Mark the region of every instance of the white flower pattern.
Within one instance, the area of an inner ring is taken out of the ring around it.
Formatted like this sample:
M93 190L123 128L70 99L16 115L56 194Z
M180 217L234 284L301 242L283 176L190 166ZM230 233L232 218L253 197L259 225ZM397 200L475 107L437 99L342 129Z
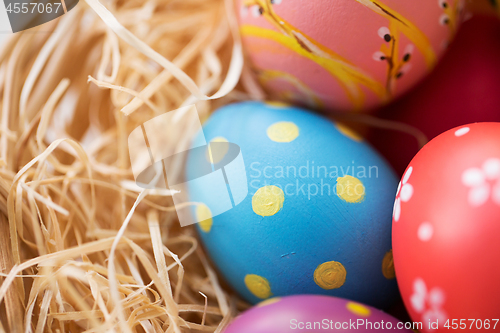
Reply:
M412 185L408 183L408 181L414 168L410 166L404 175L402 180L399 184L396 195L396 199L394 204L393 213L393 217L396 222L398 222L400 218L401 214L401 202L408 202L413 195L414 190Z
M465 186L470 187L468 195L468 201L471 206L476 207L484 205L490 198L498 205L500 205L500 158L490 158L484 162L481 168L477 168L475 167L465 170L462 175L462 182Z
M463 127L455 131L455 135L456 137L460 137L466 134L470 131L470 128L468 127Z
M422 314L422 321L425 323L438 321L440 327L444 324L447 319L447 314L442 308L445 302L445 294L440 288L436 287L428 291L425 281L418 277L414 282L413 288L414 292L410 299L411 304L413 308L417 313Z
M432 224L428 222L424 222L419 226L417 234L419 239L423 242L427 242L430 241L433 235L434 231L433 225Z

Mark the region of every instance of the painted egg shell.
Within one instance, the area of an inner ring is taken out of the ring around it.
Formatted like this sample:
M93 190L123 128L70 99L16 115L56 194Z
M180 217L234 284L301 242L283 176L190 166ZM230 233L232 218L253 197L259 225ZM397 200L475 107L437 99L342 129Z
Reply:
M390 0L321 0L304 2L300 0L238 0L240 29L248 57L259 80L273 99L296 102L317 109L342 110L358 110L369 109L387 102L407 91L432 69L457 30L463 12L464 0L428 0L412 1Z
M378 112L379 117L404 123L415 127L431 139L446 131L458 126L475 122L496 122L500 121L500 42L500 21L494 17L475 17L463 23L454 41L440 63L424 82L411 92L399 100ZM414 137L400 132L383 130L373 130L368 139L388 160L401 176L408 164L418 151L419 147Z
M495 14L500 16L500 1L496 0L469 0L466 4L466 8L471 12L475 14L488 15L495 15Z
M412 160L402 179L394 207L393 232L394 261L400 289L405 304L413 320L425 323L423 332L429 331L429 320L433 328L439 327L439 332L448 332L450 327L462 319L475 319L481 322L467 322L467 329L480 327L489 324L491 330L500 314L500 247L498 241L500 234L500 123L476 123L455 128L440 135L427 144Z
M248 195L235 207L212 218L211 209L205 203L213 200L215 184L192 185L189 189L191 201L200 203L193 211L201 222L197 226L203 242L210 256L219 270L232 287L249 302L255 303L273 296L283 296L295 294L322 294L343 297L379 307L387 307L398 294L393 270L391 244L391 213L398 180L385 161L360 137L348 129L300 108L257 102L246 102L223 107L214 113L204 126L203 131L207 141L229 142L240 146L247 177L245 184L230 185L232 194L241 192L238 186L248 187ZM190 155L187 162L187 172L190 180L199 164ZM204 137L200 134L193 143L196 147Z
M233 321L223 333L271 333L306 332L334 331L353 332L376 332L390 330L401 332L412 332L409 328L413 323L403 323L383 312L375 308L341 298L315 295L298 295L281 298L274 298L263 302L242 314Z

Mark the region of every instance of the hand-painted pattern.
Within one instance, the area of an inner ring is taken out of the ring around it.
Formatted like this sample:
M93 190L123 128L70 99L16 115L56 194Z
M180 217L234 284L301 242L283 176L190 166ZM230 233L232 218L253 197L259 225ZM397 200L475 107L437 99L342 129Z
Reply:
M356 109L360 109L363 105L364 99L364 93L361 87L366 87L372 91L382 99L386 95L383 86L362 70L351 63L333 51L327 48L310 37L289 23L283 18L277 15L273 8L274 0L245 0L243 5L249 8L251 12L260 14L269 22L279 30L277 31L266 29L255 26L245 25L241 27L241 31L244 36L252 36L272 40L292 50L298 54L311 60L327 70L339 83L345 91L350 100Z
M496 158L491 158L483 163L482 168L470 168L464 171L462 175L462 182L465 186L470 187L468 195L468 201L471 206L476 207L480 207L491 199L498 205L500 205L500 159Z
M414 43L424 56L428 67L431 68L436 64L436 55L428 38L417 26L407 19L378 0L355 0L382 16L389 19L391 34L394 38L399 38L399 34L402 33Z
M305 104L313 108L319 109L323 108L323 102L317 96L306 84L296 77L289 73L281 71L275 70L257 70L259 80L261 84L266 85L272 81L277 80L285 81L286 82L295 88L300 92L301 96L305 98ZM284 92L282 96L277 95L272 97L280 99L280 98L288 100L294 100L297 98L289 92Z
M414 50L414 44L409 44L407 45L401 58L399 56L399 38L396 38L394 34L386 27L381 27L378 32L379 36L384 40L380 50L373 55L374 60L387 62L388 66L386 90L389 97L393 95L395 88L396 80L400 78L410 70L411 68L410 60Z
M413 171L413 167L409 167L404 176L402 180L399 184L397 191L395 203L394 202L393 217L396 223L399 221L401 214L401 202L408 202L412 198L414 191L413 186L408 182L411 175Z
M449 0L438 0L438 5L442 8L444 13L440 16L439 23L444 26L448 26L450 30L450 39L455 35L458 29L460 19L464 11L465 5L465 1L461 0L457 1L452 5L450 5ZM448 45L450 40L447 40L443 42L444 47Z
M240 10L242 17L251 15L255 17L262 17L276 29L270 29L254 25L244 24L240 27L243 36L252 37L273 41L322 67L339 83L353 109L361 109L365 107L367 93L372 92L381 104L391 99L396 95L397 81L412 69L411 59L416 48L423 56L428 69L433 68L437 61L437 55L428 37L415 24L395 10L379 0L353 0L388 20L388 26L380 28L379 33L383 39L382 47L374 55L375 60L387 62L387 76L385 80L376 79L363 69L339 54L338 50L330 49L293 25L284 18L276 13L273 7L282 4L282 0L242 0L242 6ZM307 86L299 79L290 74L286 75L281 71L258 69L259 79L265 85L271 81L282 79L293 87L307 99L306 104L319 108L323 107L321 99L314 90L303 88ZM437 0L439 6L444 10L439 23L448 26L451 32L443 44L447 44L456 31L463 8L464 0ZM405 45L401 45L401 41L410 39Z
M410 299L411 304L413 308L417 313L422 314L422 321L425 323L434 322L438 321L440 326L444 324L447 318L447 313L442 309L445 302L445 293L439 288L434 288L428 291L425 281L418 277L414 282L413 288L414 292ZM429 331L428 327L426 327L426 331Z

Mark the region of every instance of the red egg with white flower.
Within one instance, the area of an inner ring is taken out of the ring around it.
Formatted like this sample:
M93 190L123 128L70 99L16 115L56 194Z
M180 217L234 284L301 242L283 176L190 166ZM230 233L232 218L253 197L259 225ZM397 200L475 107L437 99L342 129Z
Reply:
M448 332L454 328L472 331L482 329L500 330L500 135L500 123L476 123L455 128L440 135L427 144L411 161L400 183L394 206L393 223L393 251L396 274L403 299L413 321L423 323L423 332Z

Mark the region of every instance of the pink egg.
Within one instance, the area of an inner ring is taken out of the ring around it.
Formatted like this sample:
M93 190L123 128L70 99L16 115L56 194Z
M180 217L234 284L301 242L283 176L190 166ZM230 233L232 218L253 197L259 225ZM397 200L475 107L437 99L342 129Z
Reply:
M299 103L318 109L343 110L366 110L388 102L411 88L434 67L458 28L465 0L428 0L412 1L390 0L323 0L311 1L289 0L237 0L239 11L240 27L248 57L261 83L272 98Z
M436 137L421 150L410 163L399 186L394 207L393 226L393 246L396 274L403 299L414 322L423 322L423 332L449 332L454 330L471 332L500 331L500 248L499 244L500 230L500 124L493 122L464 125L450 130Z
M400 332L413 332L408 328L419 328L412 323L404 323L377 309L341 298L315 295L300 295L270 299L261 303L237 317L223 333L274 333L303 332L330 332L340 330L344 332L377 332L389 330Z

